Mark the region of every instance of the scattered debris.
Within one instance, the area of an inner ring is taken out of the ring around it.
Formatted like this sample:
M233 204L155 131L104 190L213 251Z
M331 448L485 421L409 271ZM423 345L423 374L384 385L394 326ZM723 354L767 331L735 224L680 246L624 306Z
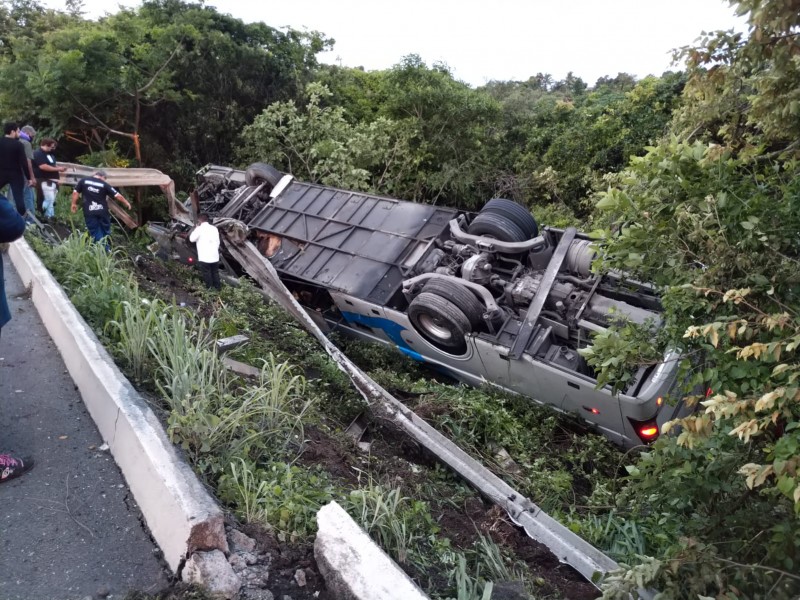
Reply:
M224 366L230 370L242 375L250 377L259 377L261 372L258 368L252 366L232 359L228 357L224 357L222 360Z
M306 587L306 574L302 569L298 569L295 573L294 578L296 582L299 587Z
M362 412L357 416L345 430L345 433L356 442L360 442L368 426L368 417Z
M235 529L230 529L228 532L228 537L231 547L234 552L242 551L247 552L253 552L256 547L256 542L254 539Z
M234 571L223 553L219 549L208 552L195 552L187 561L183 571L183 580L189 583L196 583L207 588L214 597L226 600L231 600L237 596L241 587L241 581L239 577Z
M253 588L244 588L241 593L241 600L274 600L274 594L268 590Z
M369 453L372 445L371 441L363 440L369 424L369 419L365 413L361 413L356 417L346 429L345 433L356 442L357 447L364 453Z
M218 352L224 352L238 347L249 341L249 337L241 334L225 338L222 338L216 341L216 348Z
M233 528L228 528L227 532L231 554L228 558L228 562L244 587L253 590L260 590L266 587L268 582L272 557L267 553L258 552L256 540Z
M521 473L521 469L517 463L513 460L505 448L500 447L496 452L495 457L500 467L507 472L513 474L517 474Z

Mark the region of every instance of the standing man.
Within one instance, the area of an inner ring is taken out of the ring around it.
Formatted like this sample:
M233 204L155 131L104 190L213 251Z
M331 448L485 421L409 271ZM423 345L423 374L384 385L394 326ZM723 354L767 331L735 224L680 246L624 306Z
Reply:
M109 238L111 230L110 215L108 207L108 198L113 198L130 210L132 205L118 191L106 182L107 175L105 171L98 170L93 176L81 179L74 188L71 198L71 213L77 212L77 203L81 193L83 197L83 208L86 225L93 240L97 242L104 242L106 249L110 250Z
M37 132L31 125L25 125L21 130L18 138L24 148L28 164L28 173L33 173L35 174L32 163L33 156L32 141ZM35 213L35 188L26 183L23 193L23 202L26 209L26 214L25 218L28 223L32 223L32 217ZM10 200L14 201L13 191ZM31 214L28 217L27 213Z
M189 241L196 243L198 258L203 279L206 285L210 289L221 289L221 285L219 277L219 258L220 236L217 228L209 222L209 216L202 212L198 217L198 226L193 229L189 236Z
M8 200L0 194L0 244L11 242L22 236L25 228L25 222ZM32 460L18 458L8 454L0 453L0 483L11 480L30 470L34 464ZM2 328L11 318L6 297L4 284L3 253L0 253L0 333Z
M40 148L33 153L33 171L37 184L37 191L40 198L39 202L39 208L44 217L48 219L54 217L54 205L59 185L53 179L57 180L60 173L66 171L66 167L57 166L53 152L56 146L56 141L51 138L44 138L40 144Z
M0 139L0 190L6 185L10 184L17 210L21 216L25 214L24 195L25 180L28 176L28 185L33 187L35 183L32 172L29 168L29 164L22 144L19 140L19 126L13 122L7 122L4 126L4 137Z

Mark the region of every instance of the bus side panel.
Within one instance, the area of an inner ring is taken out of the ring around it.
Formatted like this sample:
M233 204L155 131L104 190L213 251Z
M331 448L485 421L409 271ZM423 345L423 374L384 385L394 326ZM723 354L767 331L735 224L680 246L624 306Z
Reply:
M364 339L392 344L412 358L439 366L455 378L471 385L478 386L488 383L560 410L573 412L597 427L617 443L630 444L619 432L626 431L617 397L613 396L608 389L596 390L590 381L573 375L564 370L535 360L526 354L519 360L507 360L508 348L490 343L475 336L470 336L466 354L455 356L439 350L417 333L406 314L369 303L340 293L332 292L332 296L352 334ZM633 443L639 443L634 437Z

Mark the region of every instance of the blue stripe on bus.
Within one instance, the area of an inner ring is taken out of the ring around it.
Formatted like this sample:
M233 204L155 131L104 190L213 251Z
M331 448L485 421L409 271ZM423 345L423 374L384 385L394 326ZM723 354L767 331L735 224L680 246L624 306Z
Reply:
M386 335L398 348L402 352L411 358L415 360L423 362L426 360L424 356L409 347L408 343L403 339L401 333L407 328L384 317L380 317L368 316L356 313L343 311L341 314L348 323L357 323L375 329L382 330Z

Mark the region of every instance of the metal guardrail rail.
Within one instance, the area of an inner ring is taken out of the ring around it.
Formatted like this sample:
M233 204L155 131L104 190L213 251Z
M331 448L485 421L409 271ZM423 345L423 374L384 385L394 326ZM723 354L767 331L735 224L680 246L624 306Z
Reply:
M391 421L460 475L481 493L506 511L513 522L523 528L529 537L545 545L562 562L569 564L597 587L606 575L620 567L616 562L551 517L530 500L510 486L407 408L353 363L330 341L283 284L277 272L252 243L246 241L247 227L237 220L219 224L226 236L228 250L250 276L260 283L267 295L283 307L298 320L314 335L337 364L351 379L356 387L378 415ZM640 598L651 598L649 592L642 590Z

